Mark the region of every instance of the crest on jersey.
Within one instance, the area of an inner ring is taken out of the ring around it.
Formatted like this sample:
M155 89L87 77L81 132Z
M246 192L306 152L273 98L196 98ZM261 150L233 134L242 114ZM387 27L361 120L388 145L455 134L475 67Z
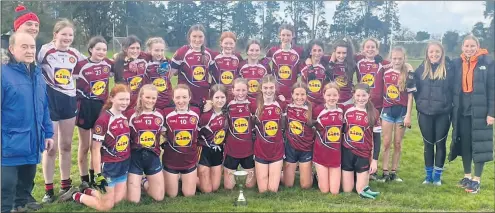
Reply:
M96 125L94 128L95 130L95 134L101 135L102 131L102 127L100 125Z
M104 73L108 73L110 69L108 68L110 67L105 66L104 68L103 66L103 71Z
M69 62L73 64L76 63L76 58L71 56L70 58L69 56Z
M196 124L197 120L197 118L195 117L191 117L190 119L190 123L195 124Z
M141 69L144 69L145 64L143 63L141 63L137 66Z
M377 64L373 64L372 67L373 68L377 68L379 66Z
M296 56L294 55L291 56L291 61L295 62L296 60Z
M275 110L276 114L280 114L281 110L280 108L276 108Z
M154 120L156 125L161 126L162 122L162 119L160 118L155 118Z
M258 74L260 75L264 75L265 73L265 71L263 70L258 70Z
M238 61L237 60L233 60L232 63L233 66L237 66L238 65Z

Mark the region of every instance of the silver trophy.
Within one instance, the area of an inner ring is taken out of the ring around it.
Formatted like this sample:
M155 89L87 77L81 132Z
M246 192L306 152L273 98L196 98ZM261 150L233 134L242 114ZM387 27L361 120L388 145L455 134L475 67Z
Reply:
M248 172L246 171L235 171L234 174L236 184L239 188L240 193L237 199L234 203L235 206L245 206L247 205L247 201L245 197L244 198L243 190L248 174Z

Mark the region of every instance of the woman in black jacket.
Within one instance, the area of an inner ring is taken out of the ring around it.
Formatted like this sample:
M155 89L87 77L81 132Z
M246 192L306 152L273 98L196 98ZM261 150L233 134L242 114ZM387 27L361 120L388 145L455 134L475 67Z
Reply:
M454 160L457 156L462 156L465 177L459 182L459 186L471 193L478 193L480 189L480 179L485 161L486 162L493 160L493 131L495 100L495 76L494 61L492 57L488 56L488 51L485 49L480 49L479 40L472 35L468 35L463 39L461 57L453 61L455 74L453 103L454 103L452 123L453 127L451 149L449 156L450 161ZM471 180L471 162L474 161L474 176Z
M431 41L426 48L425 59L421 65L416 69L414 75L417 91L414 96L418 113L418 122L424 143L424 154L426 177L423 184L428 184L441 185L441 177L446 157L446 142L451 120L450 116L452 108L452 95L453 72L450 65L450 61L446 58L443 46L438 41Z

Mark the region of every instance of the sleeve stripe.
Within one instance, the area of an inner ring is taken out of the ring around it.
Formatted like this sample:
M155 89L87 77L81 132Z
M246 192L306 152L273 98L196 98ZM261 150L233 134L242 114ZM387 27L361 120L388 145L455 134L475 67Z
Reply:
M102 136L94 134L93 136L93 140L94 139L98 141L103 141L104 140L104 136Z

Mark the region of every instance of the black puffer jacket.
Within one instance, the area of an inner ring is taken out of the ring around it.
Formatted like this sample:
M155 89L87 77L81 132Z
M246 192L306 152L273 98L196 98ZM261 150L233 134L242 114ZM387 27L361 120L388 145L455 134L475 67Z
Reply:
M486 120L488 116L495 117L495 67L493 58L487 55L483 55L479 57L474 70L473 83L473 91L471 97L471 112L472 126L471 130L472 138L472 151L473 161L476 163L491 161L493 160L493 126L488 126ZM452 142L450 147L449 160L450 161L461 155L461 147L459 135L458 120L461 115L461 103L460 98L462 91L462 60L459 58L453 61L455 73L454 90L453 89L454 96L453 103L454 103L452 124L453 128L452 135Z
M433 80L429 78L421 79L424 71L424 62L418 67L414 73L414 77L416 85L417 90L414 94L416 105L416 110L424 114L431 115L440 114L451 113L452 107L453 89L454 73L451 65L450 60L446 59L446 79L437 79ZM435 71L439 64L432 64L432 70Z

